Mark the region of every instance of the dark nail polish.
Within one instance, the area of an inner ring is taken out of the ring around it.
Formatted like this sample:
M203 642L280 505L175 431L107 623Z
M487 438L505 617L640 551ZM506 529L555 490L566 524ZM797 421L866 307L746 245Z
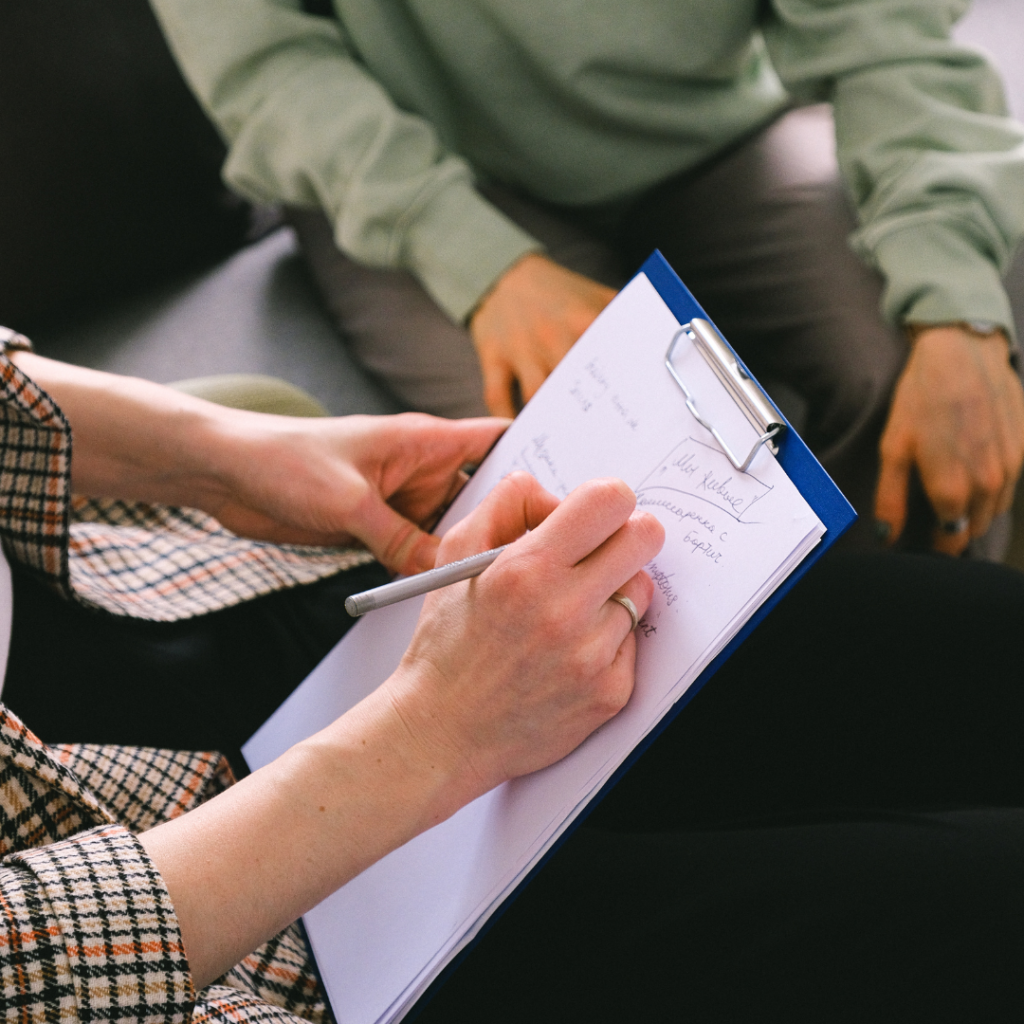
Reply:
M874 533L877 540L881 543L887 542L891 533L891 527L889 523L877 519L874 523Z

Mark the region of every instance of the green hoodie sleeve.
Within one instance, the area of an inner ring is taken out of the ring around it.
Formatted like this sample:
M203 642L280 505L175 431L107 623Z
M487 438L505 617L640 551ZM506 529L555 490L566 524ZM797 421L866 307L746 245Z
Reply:
M982 55L949 40L950 27L969 5L960 0L772 0L763 28L771 59L785 86L796 95L830 100L834 105L839 164L859 217L859 228L850 239L855 251L884 275L883 313L894 322L940 323L961 320L988 320L1013 331L1012 313L1001 280L1024 229L1024 128L1008 119L1000 80Z
M502 273L526 253L542 247L478 194L467 162L443 149L432 127L421 118L402 112L356 60L338 22L301 13L299 0L152 0L152 5L190 85L230 146L224 174L229 184L251 199L322 208L333 225L339 248L366 266L409 269L453 321L462 322Z

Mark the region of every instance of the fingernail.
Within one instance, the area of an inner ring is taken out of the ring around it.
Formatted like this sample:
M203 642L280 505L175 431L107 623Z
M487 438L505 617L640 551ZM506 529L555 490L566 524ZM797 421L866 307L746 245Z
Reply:
M887 521L877 520L874 523L874 532L876 540L882 543L887 542L891 533L891 526Z

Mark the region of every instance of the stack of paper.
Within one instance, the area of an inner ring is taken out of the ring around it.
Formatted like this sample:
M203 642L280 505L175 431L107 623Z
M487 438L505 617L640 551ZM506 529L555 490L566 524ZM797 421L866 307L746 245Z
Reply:
M619 476L637 492L639 506L656 515L666 528L665 548L647 568L656 585L655 598L639 629L636 690L626 708L568 757L545 770L501 786L370 868L307 915L304 922L337 1020L352 1024L398 1021L441 970L472 937L617 768L823 535L825 528L771 453L763 446L746 473L737 472L686 408L680 389L664 366L664 354L680 325L643 274L626 287L578 343L515 422L444 518L443 528L464 517L510 470L526 469L557 496L596 476ZM255 769L329 723L381 683L397 665L415 625L422 598L372 613L359 623L245 747L247 761ZM738 449L747 450L758 435L693 346L681 345L673 365L699 400L701 410Z

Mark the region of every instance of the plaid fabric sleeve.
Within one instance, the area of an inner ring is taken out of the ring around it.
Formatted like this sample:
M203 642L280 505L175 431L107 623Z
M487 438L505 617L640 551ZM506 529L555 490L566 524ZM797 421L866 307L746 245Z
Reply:
M214 752L194 752L107 745L70 744L53 746L52 753L57 761L68 768L114 817L116 821L138 834L164 821L177 817L228 788L235 781L230 766L224 757Z
M70 581L76 598L113 614L158 621L175 621L218 610L282 589L307 584L374 560L367 550L278 544L241 538L222 527L215 519L200 510L75 496L70 529Z
M0 352L0 538L9 554L66 597L72 596L69 578L67 536L69 527L71 435L67 422L57 404Z
M0 703L0 856L28 848L42 846L65 838L76 832L100 823L112 823L116 820L69 768L55 757L52 750L40 741L12 712Z
M47 747L0 703L0 855L8 855L0 864L0 1020L32 1024L102 1020L161 1022L187 1019L192 989L172 907L155 867L125 828L139 832L184 813L226 789L233 781L227 762L217 754L82 744ZM331 1017L301 930L293 925L260 947L199 996L193 1019L229 1024L265 1021L269 1024L329 1024Z
M52 845L12 855L0 867L0 956L0 997L5 1019L23 1022L122 1022L128 1024L187 1021L193 1010L194 992L175 913L162 879L136 838L120 826L104 825Z
M302 1019L284 1007L254 994L224 985L217 984L206 987L200 995L193 1014L191 1024L302 1024Z
M220 980L219 984L252 995L314 1024L329 1024L333 1020L322 987L316 974L312 957L303 933L298 924L293 924L243 959ZM201 998L207 998L205 990Z

